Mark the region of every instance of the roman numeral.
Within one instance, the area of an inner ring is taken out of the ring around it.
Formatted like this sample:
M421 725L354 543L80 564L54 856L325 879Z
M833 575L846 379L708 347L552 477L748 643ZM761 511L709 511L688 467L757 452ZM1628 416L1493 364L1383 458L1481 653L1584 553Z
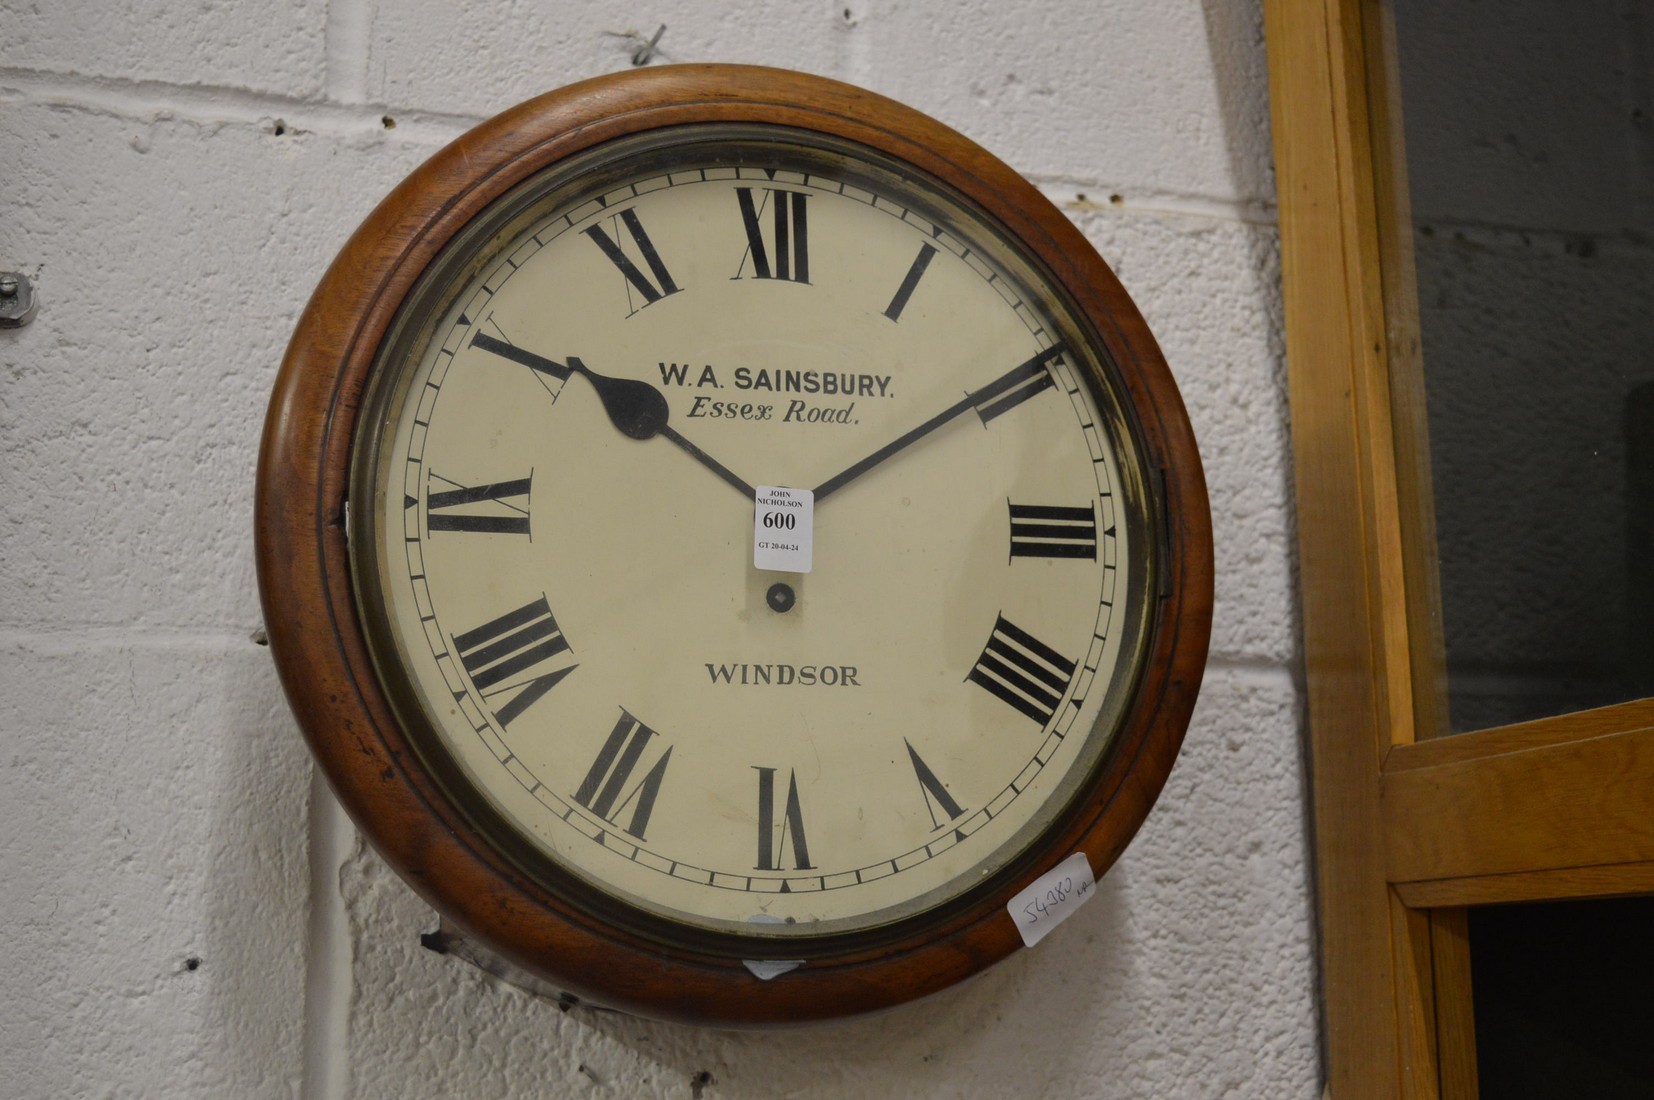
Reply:
M628 806L632 807L631 817L624 830L639 839L643 839L672 751L669 746L644 776L628 791L626 787L656 732L638 721L623 709L620 718L574 796L575 801L613 825Z
M766 187L763 201L755 202L752 187L736 187L736 192L748 246L734 278L742 278L750 258L754 278L784 280L808 284L809 280L806 203L808 194ZM760 216L767 207L771 213L773 249L766 246Z
M1043 726L1051 721L1076 667L1074 663L999 615L987 644L967 678Z
M921 788L922 795L933 822L933 828L939 828L945 823L960 817L965 812L909 742L904 739L912 766ZM939 807L945 816L938 818L936 811Z
M535 372L535 377L555 402L572 371L568 365L533 353L517 347L506 340L478 331L473 334L470 345L481 349L508 361L525 366Z
M493 712L502 725L507 725L572 671L575 665L551 669L547 662L570 648L543 597L468 631L453 636L453 649L480 694L491 703L497 696L509 697Z
M1063 344L1056 344L1038 354L988 385L970 395L975 409L984 425L1054 385L1056 381L1046 368L1048 363L1060 357L1067 350Z
M938 250L933 246L927 243L922 246L891 301L884 312L884 316L893 321L898 321L925 271Z
M528 507L532 476L514 480L469 487L441 476L432 471L430 477L433 482L439 481L453 488L436 491L427 485L427 523L430 532L447 531L522 534L530 534Z
M1097 533L1094 509L1090 506L1076 507L1021 505L1010 503L1009 507L1011 557L1080 558L1096 560Z
M622 248L599 224L583 231L624 276L627 284L628 317L664 297L679 291L653 243L644 229L635 209L626 209L610 217L609 222L618 237L622 228L644 261L653 279L643 273ZM643 299L642 305L638 305L633 295L634 289Z
M775 815L775 768L754 767L759 774L757 870L783 870L777 862L777 855L790 841L793 855L793 868L802 870L814 869L809 860L795 773L790 771L785 808L778 828Z

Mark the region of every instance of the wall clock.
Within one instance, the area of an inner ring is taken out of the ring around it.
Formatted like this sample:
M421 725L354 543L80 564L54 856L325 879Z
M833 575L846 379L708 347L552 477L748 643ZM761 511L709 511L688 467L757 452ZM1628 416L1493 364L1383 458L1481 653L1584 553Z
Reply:
M1067 220L1012 170L937 122L868 92L795 72L685 65L605 77L551 93L491 119L440 152L383 201L325 274L297 328L272 399L258 478L258 567L272 653L315 757L362 832L415 889L472 937L573 994L633 1012L723 1026L797 1022L869 1011L937 991L1002 958L1024 942L1008 900L1077 852L1098 875L1119 855L1159 793L1185 731L1205 660L1212 599L1210 524L1200 462L1179 396L1154 341L1115 277Z

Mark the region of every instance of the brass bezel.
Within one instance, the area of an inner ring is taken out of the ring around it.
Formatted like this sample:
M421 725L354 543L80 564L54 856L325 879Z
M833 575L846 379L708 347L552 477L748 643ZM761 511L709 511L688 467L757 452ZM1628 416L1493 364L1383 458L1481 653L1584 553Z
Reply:
M352 448L350 505L351 559L357 607L381 685L429 774L479 831L526 875L563 901L665 948L730 958L820 958L882 947L936 927L1035 864L1048 863L1069 853L1047 852L1038 840L1081 809L1078 798L1103 767L1141 675L1142 659L1151 642L1147 608L1160 583L1157 568L1166 523L1150 490L1136 417L1120 399L1114 366L1099 338L1049 274L991 216L935 179L865 146L789 127L739 123L702 123L647 131L592 148L524 180L473 218L426 267L398 311L373 365ZM534 225L642 177L673 171L751 163L828 175L898 199L969 245L978 255L1008 273L1039 306L1043 321L1063 334L1100 415L1110 420L1098 427L1114 449L1122 481L1119 490L1130 555L1119 567L1129 583L1116 621L1125 637L1111 681L1091 688L1106 693L1082 764L1064 777L1051 803L982 862L994 868L988 875L957 876L953 883L879 912L887 918L847 928L842 918L810 933L764 923L719 929L668 915L605 887L557 860L513 826L443 745L417 688L408 680L385 606L376 535L389 473L390 414L399 406L437 325L478 276L515 248Z

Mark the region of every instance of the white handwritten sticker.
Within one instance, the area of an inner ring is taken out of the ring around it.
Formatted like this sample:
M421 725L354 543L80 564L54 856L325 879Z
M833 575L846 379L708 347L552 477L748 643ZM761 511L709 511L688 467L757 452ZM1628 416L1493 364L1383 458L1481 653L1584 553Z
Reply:
M743 965L760 980L767 981L796 969L804 965L804 960L743 960Z
M804 960L742 960L744 966L760 980L769 981L804 965ZM748 918L748 923L781 925L786 923L785 919L767 914L754 914Z
M754 545L753 564L758 569L804 573L810 572L812 565L814 495L812 491L772 486L757 486L755 492Z
M1018 894L1008 903L1007 910L1016 924L1026 946L1034 946L1095 893L1095 880L1086 855L1082 852L1070 856Z

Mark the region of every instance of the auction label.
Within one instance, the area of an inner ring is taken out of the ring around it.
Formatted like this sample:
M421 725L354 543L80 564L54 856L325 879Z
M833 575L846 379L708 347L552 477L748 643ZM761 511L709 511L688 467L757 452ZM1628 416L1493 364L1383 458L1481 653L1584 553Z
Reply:
M754 544L754 566L759 569L803 573L811 572L813 536L813 491L762 485L755 490Z
M1014 897L1007 906L1007 910L1015 923L1026 946L1034 946L1095 893L1095 881L1087 856L1081 851L1070 856Z

